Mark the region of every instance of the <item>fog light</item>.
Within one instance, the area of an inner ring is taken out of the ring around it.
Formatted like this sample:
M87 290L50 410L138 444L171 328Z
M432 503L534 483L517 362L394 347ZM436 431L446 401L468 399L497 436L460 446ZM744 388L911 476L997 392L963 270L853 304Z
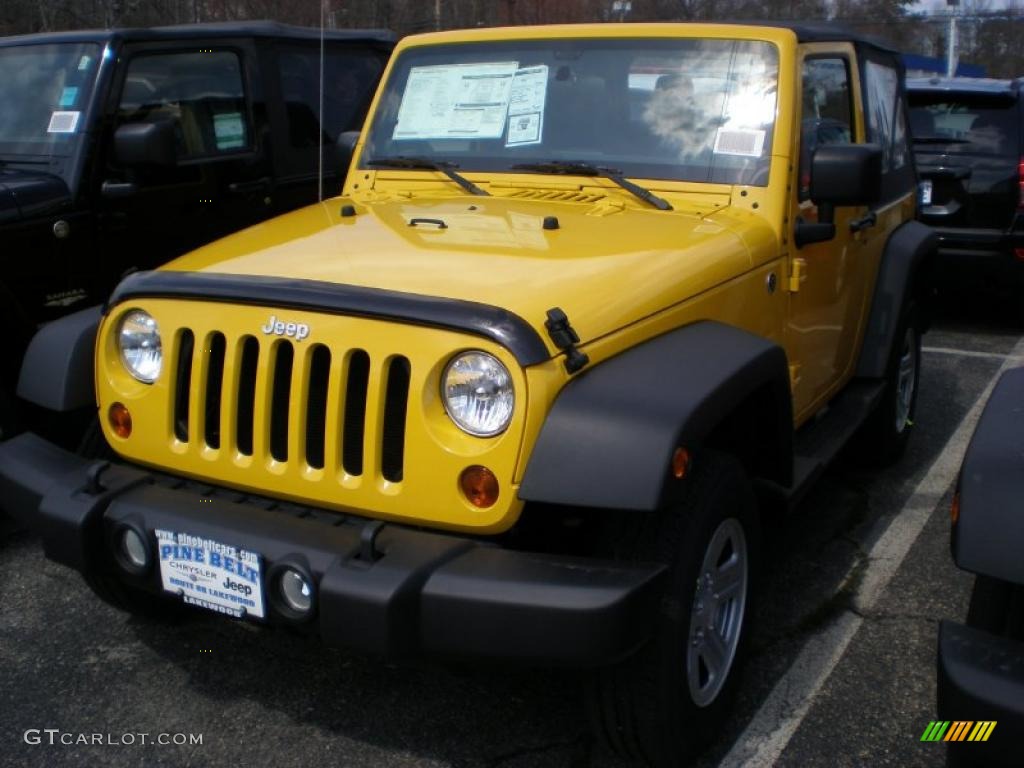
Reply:
M485 508L493 506L499 496L499 485L496 477L492 471L485 467L476 465L469 467L463 471L460 477L460 486L463 493L469 502L479 508Z
M302 573L290 568L286 568L278 580L278 591L286 607L299 614L306 614L311 610L313 591L311 586Z
M149 553L145 542L138 532L131 528L125 528L121 535L120 541L121 553L125 561L135 568L141 571L147 568L149 563Z
M116 436L125 439L131 436L132 430L132 420L131 415L126 406L118 402L116 402L110 406L108 413L108 419L112 430Z

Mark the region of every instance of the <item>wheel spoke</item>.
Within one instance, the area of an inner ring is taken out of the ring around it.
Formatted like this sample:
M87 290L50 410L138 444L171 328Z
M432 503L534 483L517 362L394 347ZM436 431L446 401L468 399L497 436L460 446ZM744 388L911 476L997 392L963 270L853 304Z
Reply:
M734 555L715 573L714 590L717 602L721 603L736 595L745 585L745 574L741 563Z
M713 628L706 632L699 652L710 675L710 682L718 680L723 673L728 653L728 648L726 642L719 634L717 630Z

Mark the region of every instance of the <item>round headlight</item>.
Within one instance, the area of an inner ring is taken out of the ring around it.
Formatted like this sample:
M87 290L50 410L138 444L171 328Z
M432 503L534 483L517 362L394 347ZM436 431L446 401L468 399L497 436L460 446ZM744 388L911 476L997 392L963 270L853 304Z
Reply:
M512 417L514 406L514 392L511 376L507 368L496 358L483 352L473 352L461 353L450 361L442 377L442 390L444 406L448 414L458 427L471 435L485 437L497 435L506 429Z
M141 310L134 310L127 313L121 321L118 337L118 344L122 362L129 373L138 380L151 385L158 377L162 366L162 353L161 340L157 324L153 317Z

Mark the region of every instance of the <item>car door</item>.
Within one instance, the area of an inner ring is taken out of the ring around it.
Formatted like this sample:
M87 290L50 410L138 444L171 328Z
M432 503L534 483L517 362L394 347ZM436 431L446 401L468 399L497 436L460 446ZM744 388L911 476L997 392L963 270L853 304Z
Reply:
M117 269L154 267L194 248L267 217L272 207L272 174L268 146L266 114L254 47L248 39L126 45L112 101L101 188L104 249ZM122 125L168 121L173 127L175 147L173 163L124 163L116 156L114 135Z
M850 223L865 214L865 208L840 207L835 210L836 235L832 240L806 245L795 252L786 337L791 359L795 411L798 421L814 411L832 395L849 366L858 331L858 319L865 289L862 266L863 242L851 232ZM811 44L803 46L799 152L797 181L791 193L791 222L818 222L818 209L809 198L811 159L816 148L822 144L864 142L865 128L854 105L860 96L856 54L851 44Z

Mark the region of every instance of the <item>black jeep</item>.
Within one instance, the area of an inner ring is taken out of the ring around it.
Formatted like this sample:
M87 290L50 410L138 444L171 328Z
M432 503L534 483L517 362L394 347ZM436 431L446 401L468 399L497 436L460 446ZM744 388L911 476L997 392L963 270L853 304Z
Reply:
M14 428L13 388L24 349L39 324L104 299L126 269L153 267L209 241L318 199L318 170L323 166L327 193L336 195L341 176L323 155L341 132L360 127L395 38L381 31L327 31L324 41L324 93L320 103L320 31L263 22L29 35L0 40L0 233L3 261L0 276L0 318L6 330L0 361L0 437Z
M916 161L920 177L920 218L936 229L941 247L935 276L940 292L951 296L960 294L965 287L1001 298L1007 317L1016 323L1024 322L1024 136L1020 95L1021 81L963 78L909 79L907 85Z

